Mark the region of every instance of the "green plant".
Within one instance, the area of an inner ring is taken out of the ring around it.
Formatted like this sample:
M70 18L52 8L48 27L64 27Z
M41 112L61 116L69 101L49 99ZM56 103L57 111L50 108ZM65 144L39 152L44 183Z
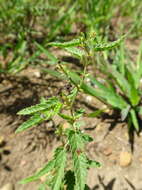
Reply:
M124 49L120 51L120 56L118 60L117 61L117 65L111 64L113 65L107 64L105 66L105 74L107 74L107 77L103 84L97 80L93 77L90 76L90 82L95 85L99 88L94 90L99 94L97 96L104 101L113 107L120 110L121 112L121 118L123 122L126 118L128 122L128 125L130 130L132 125L138 133L140 131L139 118L140 120L141 110L141 85L142 69L141 71L142 64L141 60L142 56L142 44L139 49L139 52L136 63L131 62L130 59L128 63L127 64L126 56L124 53Z
M63 189L64 184L71 189L75 189L82 190L85 188L85 183L87 174L87 170L91 167L100 167L99 163L88 158L85 152L85 144L93 140L92 138L81 130L82 123L79 119L84 113L83 109L74 110L72 106L73 106L74 100L78 92L78 90L75 86L68 96L64 94L61 101L60 98L54 97L50 98L47 100L43 98L41 99L40 104L26 108L22 110L17 114L22 115L31 115L31 118L25 122L18 128L16 132L20 132L29 128L44 121L51 119L53 116L58 115L62 118L67 121L68 124L66 128L61 125L57 127L56 131L56 135L59 136L63 144L57 148L54 152L54 156L52 160L47 163L41 170L32 176L25 179L20 182L23 184L39 179L41 176L46 175L46 179L44 184L42 185L44 190L48 186L54 190ZM72 165L68 164L67 157L71 155L72 159ZM70 110L70 114L64 114L62 110ZM70 175L70 178L68 182L68 175ZM71 185L67 183L72 183Z
M44 186L48 186L54 190L58 190L63 189L64 184L71 189L81 190L85 190L85 182L87 175L87 170L91 167L97 167L101 165L97 162L89 159L85 152L85 145L89 142L93 140L88 134L84 133L81 129L82 124L81 119L83 115L90 117L95 117L101 115L105 110L98 110L94 112L89 114L85 113L85 110L81 108L77 110L75 106L76 97L82 92L82 88L86 92L91 94L95 92L95 97L98 93L100 99L101 98L100 93L88 86L85 82L89 76L87 72L87 67L90 62L89 60L93 54L94 51L101 51L106 49L110 49L118 45L122 41L125 36L123 36L117 41L105 44L97 44L94 38L94 34L91 34L86 37L84 35L81 37L68 42L61 43L59 42L54 42L48 43L48 46L57 46L62 48L81 59L83 66L83 70L79 72L80 76L73 71L69 69L65 63L57 60L55 56L47 51L44 47L36 43L36 46L48 56L51 63L57 64L58 71L47 69L45 71L54 76L68 81L72 86L72 90L69 92L62 92L59 97L52 97L47 100L42 98L39 104L24 109L17 113L20 115L31 115L31 118L22 124L15 132L20 132L41 123L42 122L51 119L56 115L60 116L63 120L67 121L68 125L64 128L62 125L58 126L56 131L56 135L60 136L61 141L62 145L55 150L54 156L52 160L48 162L46 166L34 175L25 179L21 181L22 184L39 179L42 175L46 175L46 180ZM72 165L67 163L67 158L68 154L72 156ZM70 174L70 179L68 182L67 177ZM80 49L74 46L80 46ZM71 181L72 183L71 188L70 185Z
M60 137L62 143L54 152L53 159L48 162L41 170L32 176L25 179L20 182L23 184L36 180L40 179L41 176L45 175L46 177L45 183L40 186L39 189L45 189L49 187L53 190L58 190L66 188L69 189L83 190L87 188L86 181L87 174L87 170L91 167L100 167L100 163L89 159L85 151L85 145L93 140L89 135L83 132L81 128L83 124L81 120L82 116L84 115L89 117L93 117L101 114L104 111L102 110L97 111L90 114L85 113L85 109L76 109L74 105L76 98L80 92L80 87L70 80L69 74L65 64L58 62L58 66L62 75L60 73L49 70L48 71L57 76L61 76L67 80L72 84L72 90L69 92L62 92L59 97L52 97L47 100L44 98L42 98L39 104L24 109L17 113L20 115L31 115L30 119L23 123L15 132L20 132L25 130L50 119L56 115L57 115L67 122L67 126L66 127L61 124L56 128L56 135ZM50 53L48 51L38 44L36 44L38 48L46 53L51 60L53 62L57 63L57 59ZM86 72L86 68L85 66L81 77L80 86L85 78ZM80 42L80 39L68 43L68 46L72 46L72 44ZM67 163L67 158L71 156L71 163ZM67 48L71 51L74 51L74 49ZM80 54L80 51L77 53Z
M100 65L99 71L103 73L106 79L102 83L98 80L89 74L88 73L87 77L90 81L91 85L89 85L83 81L81 83L81 77L75 72L68 70L68 75L73 83L81 88L84 92L96 97L113 108L120 110L122 122L127 119L129 127L133 125L136 131L139 132L140 130L139 121L138 121L142 112L141 101L141 79L142 75L141 64L142 46L139 47L139 53L136 64L130 62L128 65L124 59L124 54L123 50L120 51L119 63L117 59L117 66L114 64L110 65L107 61L104 65ZM89 46L85 41L85 46L84 50L87 50L88 55L92 56L92 50L97 51L101 51L109 49L119 44L123 37L121 39L116 41L109 44L97 45L99 44L91 45L89 40ZM70 50L69 46L70 46L71 42L62 44L58 43L51 43L56 46L65 48L66 50ZM79 45L82 43L77 41L73 41L72 45ZM75 48L74 50L75 53ZM82 53L83 55L83 50ZM73 46L72 49L73 50Z

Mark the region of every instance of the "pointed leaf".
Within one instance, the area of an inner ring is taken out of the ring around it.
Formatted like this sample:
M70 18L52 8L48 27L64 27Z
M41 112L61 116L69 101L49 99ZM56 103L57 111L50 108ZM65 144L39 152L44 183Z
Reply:
M81 39L73 39L73 40L66 42L51 42L46 45L53 46L60 47L64 48L77 46L81 45Z
M40 115L41 114L36 114L33 116L28 120L21 124L17 130L16 129L16 133L21 132L29 128L33 127L33 126L38 124L43 121L43 120Z
M88 168L87 160L85 154L81 153L79 156L76 152L73 156L74 165L74 169L75 177L76 185L78 188L78 190L84 190L86 182L87 174L87 166Z
M59 190L61 189L61 185L63 181L64 177L64 173L66 162L66 153L65 149L61 148L58 148L55 153L54 157L55 163L55 175L53 179L52 190Z
M44 68L43 70L42 68L42 71L49 74L50 75L59 79L63 79L63 80L67 78L64 74L59 72L55 70L49 69Z
M34 181L38 179L49 172L53 169L55 164L55 160L53 160L49 161L41 170L38 171L40 172L38 172L32 176L26 178L21 181L20 184L24 184Z
M70 78L71 82L72 82L76 85L80 85L80 89L81 87L84 91L86 93L96 97L102 100L106 100L104 101L111 105L120 109L122 109L128 106L127 105L127 104L123 98L116 93L111 89L109 89L102 84L98 81L95 79L91 77L90 76L91 82L94 82L99 88L100 89L96 89L87 84L83 82L81 82L81 79L77 73L70 71L68 71L68 75Z
M137 118L136 113L134 109L131 109L130 113L131 115L132 122L137 132L138 130L139 132L139 126Z
M58 61L58 59L46 49L41 45L39 43L35 42L36 45L39 49L41 51L44 53L45 53L45 54L55 65Z
M88 117L98 117L102 115L105 111L105 109L103 110L97 110L86 115Z
M85 55L85 51L75 47L68 47L64 49L73 55L77 56L77 57L81 58Z
M17 113L20 115L26 115L35 113L43 110L48 109L55 105L56 103L57 105L58 99L55 97L50 98L49 100L47 100L46 104L37 104L34 106L29 107L22 110Z
M93 160L88 159L88 167L90 168L95 167L96 168L100 168L101 166L102 165L98 162Z
M94 49L96 51L102 51L114 48L115 47L120 44L122 40L125 40L123 39L127 36L125 35L122 36L122 37L117 40L113 42L109 42L105 44L95 44Z
M124 121L127 117L129 113L131 106L129 104L126 108L122 109L121 114L121 120Z
M81 150L82 151L84 147L84 138L83 140L81 132L79 133L78 133L72 130L70 130L68 134L69 143L71 147L71 149L73 153L77 151L75 150Z

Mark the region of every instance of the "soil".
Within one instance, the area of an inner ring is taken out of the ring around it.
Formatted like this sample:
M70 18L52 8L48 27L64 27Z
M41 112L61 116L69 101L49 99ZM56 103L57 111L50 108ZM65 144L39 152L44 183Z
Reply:
M54 133L56 125L60 122L57 117L52 121L48 121L38 126L19 134L15 134L15 131L21 123L27 119L26 117L16 115L17 112L23 108L38 103L41 97L45 97L47 98L53 95L55 96L67 85L60 81L41 74L40 71L34 68L29 68L15 76L1 75L0 78L1 83L0 86L0 172L0 188L4 186L5 184L10 183L14 184L15 190L36 190L38 187L39 181L23 185L18 184L18 181L32 174L45 164L51 158L54 148L58 146L59 142ZM89 157L102 163L102 167L97 169L90 169L89 172L87 183L91 190L142 190L142 177L141 173L142 169L142 140L141 133L139 137L134 134L134 143L133 151L129 139L126 122L121 122L118 113L114 113L110 110L107 111L102 118L91 118L89 119L84 117L85 125L82 129L94 138L94 141L87 145L87 150ZM82 106L89 112L98 108L102 108L105 106L96 99L82 94L82 97L78 99L77 106Z

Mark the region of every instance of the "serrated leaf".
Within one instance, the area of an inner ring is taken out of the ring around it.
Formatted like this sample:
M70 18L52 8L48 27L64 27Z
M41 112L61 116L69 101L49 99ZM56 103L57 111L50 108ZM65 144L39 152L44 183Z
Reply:
M79 128L85 126L85 122L80 120L81 121L77 121L73 123L73 126L77 129L81 129Z
M27 115L35 113L46 109L50 107L46 104L37 104L37 105L26 108L22 110L17 113L19 115Z
M88 166L86 157L84 153L82 153L79 155L75 153L73 156L74 167L75 179L76 185L78 188L78 190L84 190L86 182L87 172L87 168Z
M73 39L73 40L66 42L51 42L46 45L53 46L60 47L64 48L77 46L81 45L82 41L81 43L81 39Z
M77 56L77 57L81 58L85 55L85 51L75 47L68 47L64 49L73 55Z
M61 148L58 148L55 152L54 158L55 162L55 175L53 179L52 186L52 190L59 190L61 189L61 185L64 178L64 173L66 162L66 153L65 149Z
M78 92L78 90L75 86L71 91L69 95L67 97L70 102L74 100Z
M34 181L38 179L49 172L53 169L55 164L55 160L52 160L50 161L40 170L35 174L32 176L26 178L21 181L20 180L20 184L26 184L30 182Z
M88 167L90 168L94 167L97 168L101 167L101 164L98 162L97 161L88 159Z
M43 120L40 115L41 114L36 114L33 116L28 120L21 124L17 130L16 129L16 133L21 132L29 128L33 127L33 126L38 124L43 121Z
M84 147L84 140L83 140L81 132L78 133L72 130L70 130L68 134L69 143L71 147L71 149L73 153L77 151L75 150L81 150L82 151Z
M48 109L55 105L56 103L57 105L58 99L59 98L53 97L51 98L48 100L47 100L46 104L37 104L34 106L29 107L22 110L18 112L18 115L25 115L32 114L37 112L42 111L46 109Z
M123 39L127 36L125 35L123 36L117 40L112 42L109 42L105 44L95 44L94 49L96 51L102 51L111 49L115 47L120 44L122 40L125 40Z
M62 103L58 102L56 105L51 108L47 110L42 111L40 117L41 115L41 118L45 119L43 120L48 120L55 115L59 113L62 107Z
M89 135L85 133L82 133L81 135L84 141L89 142L93 141L93 138Z

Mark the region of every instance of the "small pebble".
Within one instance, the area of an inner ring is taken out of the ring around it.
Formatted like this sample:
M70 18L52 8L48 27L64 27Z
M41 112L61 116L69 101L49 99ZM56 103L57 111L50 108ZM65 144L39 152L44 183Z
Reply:
M14 190L15 189L13 184L12 183L8 183L1 188L0 189L1 190Z
M106 156L110 156L112 153L112 149L109 147L108 147L103 150L103 154Z
M91 101L92 103L92 97L90 96L86 96L85 100L86 98L86 102L90 103Z
M119 162L121 167L126 167L130 165L132 161L132 154L128 152L121 152L120 155Z
M35 71L34 73L35 77L40 78L41 76L41 75L39 71Z

